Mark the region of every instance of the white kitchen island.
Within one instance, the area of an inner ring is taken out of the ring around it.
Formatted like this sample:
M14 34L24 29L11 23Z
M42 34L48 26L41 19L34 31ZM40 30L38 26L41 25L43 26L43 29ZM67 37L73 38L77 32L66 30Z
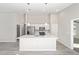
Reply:
M20 44L19 50L22 51L56 51L56 43L57 37L56 37L52 35L38 36L25 35L19 38L20 40L19 44Z

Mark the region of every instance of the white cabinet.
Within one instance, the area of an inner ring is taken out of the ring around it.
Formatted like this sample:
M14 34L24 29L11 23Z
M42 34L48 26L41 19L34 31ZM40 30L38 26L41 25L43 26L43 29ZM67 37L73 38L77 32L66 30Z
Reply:
M38 47L39 49L49 51L56 50L56 39L52 38L40 38L42 39L38 39Z
M20 50L23 51L35 49L37 49L38 45L37 47L37 43L38 43L36 39L32 38L28 38L24 39L20 39Z
M50 37L50 38L36 37L32 37L34 38L20 38L20 51L56 51L56 40L57 38Z

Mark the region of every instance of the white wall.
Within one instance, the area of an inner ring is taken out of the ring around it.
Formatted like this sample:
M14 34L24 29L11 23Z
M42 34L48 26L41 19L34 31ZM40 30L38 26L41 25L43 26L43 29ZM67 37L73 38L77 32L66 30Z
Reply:
M14 13L0 13L0 42L15 42L16 40L16 22L17 18L15 17L18 16Z
M21 13L17 13L17 24L24 24L24 14Z
M40 14L34 14L32 15L28 14L27 17L28 20L26 21L32 24L43 24L47 22L49 25L49 15L46 14L42 15L44 14L38 15Z
M57 14L50 14L50 24L51 34L57 36L58 36L58 25L57 20L58 22L57 17L58 17Z
M58 35L60 40L58 40L66 46L72 49L73 49L72 42L73 44L73 40L71 40L71 20L78 18L79 18L79 4L75 4L65 9L59 13L58 20Z

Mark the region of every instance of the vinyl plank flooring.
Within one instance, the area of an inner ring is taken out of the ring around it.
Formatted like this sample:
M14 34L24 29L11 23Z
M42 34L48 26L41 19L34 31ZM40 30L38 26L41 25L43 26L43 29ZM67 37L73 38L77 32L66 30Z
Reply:
M18 51L19 50L19 46L17 42L0 42L0 51Z
M79 55L79 53L77 53L77 52L66 47L62 44L58 42L57 43L57 51L19 51L19 41L17 42L0 42L0 55Z
M79 53L79 48L74 48L75 51Z
M79 39L78 38L74 38L74 43L79 44Z

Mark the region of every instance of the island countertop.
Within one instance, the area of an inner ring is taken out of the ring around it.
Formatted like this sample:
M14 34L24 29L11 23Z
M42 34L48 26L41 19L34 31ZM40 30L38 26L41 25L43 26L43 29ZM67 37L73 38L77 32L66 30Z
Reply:
M19 41L20 47L20 49L18 50L23 51L56 51L56 43L57 37L53 35L49 35L41 36L27 35L26 35L19 37L20 41L19 39L20 43Z
M19 39L22 38L58 38L54 35L43 35L45 36L38 35L40 36L32 35L24 35L20 37L18 37Z

